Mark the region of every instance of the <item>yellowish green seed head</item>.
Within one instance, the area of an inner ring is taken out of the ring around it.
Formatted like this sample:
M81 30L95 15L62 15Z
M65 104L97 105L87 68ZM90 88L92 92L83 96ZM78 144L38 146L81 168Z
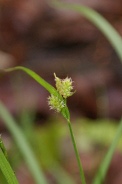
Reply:
M48 97L48 104L51 110L52 109L58 112L60 112L65 106L66 108L66 103L65 99L68 97L73 95L75 93L71 91L73 90L73 88L72 83L73 83L71 78L68 78L68 77L64 79L61 79L57 77L55 73L54 74L54 75L56 83L57 93L58 91L59 95L50 94L52 95Z
M54 73L56 84L56 86L57 90L62 97L66 99L68 97L73 95L75 93L71 91L74 89L73 88L72 83L73 83L72 79L67 77L68 78L63 79L59 79L56 75L55 73Z
M63 100L62 100L57 96L50 94L52 95L48 97L48 104L51 110L52 109L56 111L59 112L65 107L65 104Z

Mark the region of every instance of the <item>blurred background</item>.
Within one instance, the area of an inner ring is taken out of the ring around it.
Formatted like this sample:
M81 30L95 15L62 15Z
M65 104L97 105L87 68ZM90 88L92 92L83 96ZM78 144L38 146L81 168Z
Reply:
M122 114L122 66L120 61L111 45L100 31L86 19L77 13L64 9L58 9L52 6L50 1L42 0L0 0L0 69L3 69L20 65L25 66L33 70L54 86L54 78L53 73L55 72L59 78L71 77L74 81L73 85L76 92L73 96L68 99L68 104L70 111L75 134L88 183L90 184L96 171L114 136L117 126ZM44 170L50 184L60 183L58 180L62 178L61 171L69 177L73 177L75 183L80 183L79 174L66 123L62 117L49 109L47 102L48 92L27 75L18 71L6 74L1 74L0 79L0 99L5 105L20 125L35 151L37 157ZM122 0L113 1L109 0L79 0L66 0L64 2L73 2L90 7L96 10L108 20L118 32L122 35ZM12 166L15 168L20 184L35 184L9 133L4 123L0 119L0 131L3 135L4 141L9 153ZM115 153L106 178L105 184L120 184L122 181L122 154L121 141ZM5 183L3 178L1 174L1 181ZM55 175L59 176L57 179Z

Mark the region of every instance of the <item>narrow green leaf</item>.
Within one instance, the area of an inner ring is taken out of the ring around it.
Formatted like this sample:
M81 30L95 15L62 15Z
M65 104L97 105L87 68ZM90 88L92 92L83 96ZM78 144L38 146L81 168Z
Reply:
M64 3L61 2L56 0L53 0L52 2L53 6L57 7L58 8L63 8L78 12L79 13L89 20L90 21L104 34L111 44L115 50L117 54L121 61L122 61L122 38L119 34L114 28L115 27L111 26L109 22L102 16L97 12L94 10L85 6L79 5L81 4Z
M21 70L28 74L30 76L42 86L51 94L53 94L57 96L62 100L63 100L63 98L54 87L47 82L43 79L37 74L33 71L25 67L21 66L17 66L17 67L10 68L3 70L6 72L11 72L15 70ZM62 116L68 120L70 120L70 116L69 111L67 105L66 106L66 107L62 109L62 110L61 114L64 115Z
M58 184L76 184L76 183L73 178L73 177L69 175L70 174L66 172L68 171L65 171L63 167L62 167L57 163L55 163L53 167L52 169L51 167L51 171L50 171L52 175L57 181Z
M0 147L2 151L6 158L7 158L7 151L2 140L1 135L0 137Z
M35 180L36 184L47 184L47 182L45 176L44 176L38 163L31 148L24 135L20 128L19 128L17 124L5 107L2 103L1 101L0 103L0 117L5 123L12 136L18 147L21 153L22 154L25 161L32 175ZM12 184L14 184L13 182Z
M28 74L30 76L42 86L50 93L53 94L57 94L57 90L51 85L43 79L37 74L33 71L25 67L21 66L17 66L17 67L10 68L3 70L6 72L11 72L15 70L21 70Z
M96 176L93 182L93 184L101 184L103 181L105 177L108 170L108 168L112 159L112 157L113 155L119 140L122 135L122 119L118 128L114 139L104 159L102 162L102 163L97 173L96 172Z
M3 152L1 148L0 151L0 168L2 172L5 177L8 184L18 184L18 182L14 173L10 165Z

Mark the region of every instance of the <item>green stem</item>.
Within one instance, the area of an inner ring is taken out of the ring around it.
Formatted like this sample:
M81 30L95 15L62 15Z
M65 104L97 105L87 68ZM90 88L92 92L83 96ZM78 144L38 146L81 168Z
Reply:
M71 123L69 120L68 123L69 128L72 141L75 153L78 165L80 173L80 177L81 177L82 184L86 184L84 173L81 162L79 154L77 148L74 136L72 128Z

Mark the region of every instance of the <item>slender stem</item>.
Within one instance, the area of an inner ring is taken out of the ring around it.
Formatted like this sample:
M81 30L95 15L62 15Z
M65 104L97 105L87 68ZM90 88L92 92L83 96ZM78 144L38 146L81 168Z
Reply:
M86 184L85 177L81 162L79 154L77 148L74 136L72 128L71 123L69 120L68 123L69 128L72 141L75 153L78 165L81 179L82 183L82 184Z

